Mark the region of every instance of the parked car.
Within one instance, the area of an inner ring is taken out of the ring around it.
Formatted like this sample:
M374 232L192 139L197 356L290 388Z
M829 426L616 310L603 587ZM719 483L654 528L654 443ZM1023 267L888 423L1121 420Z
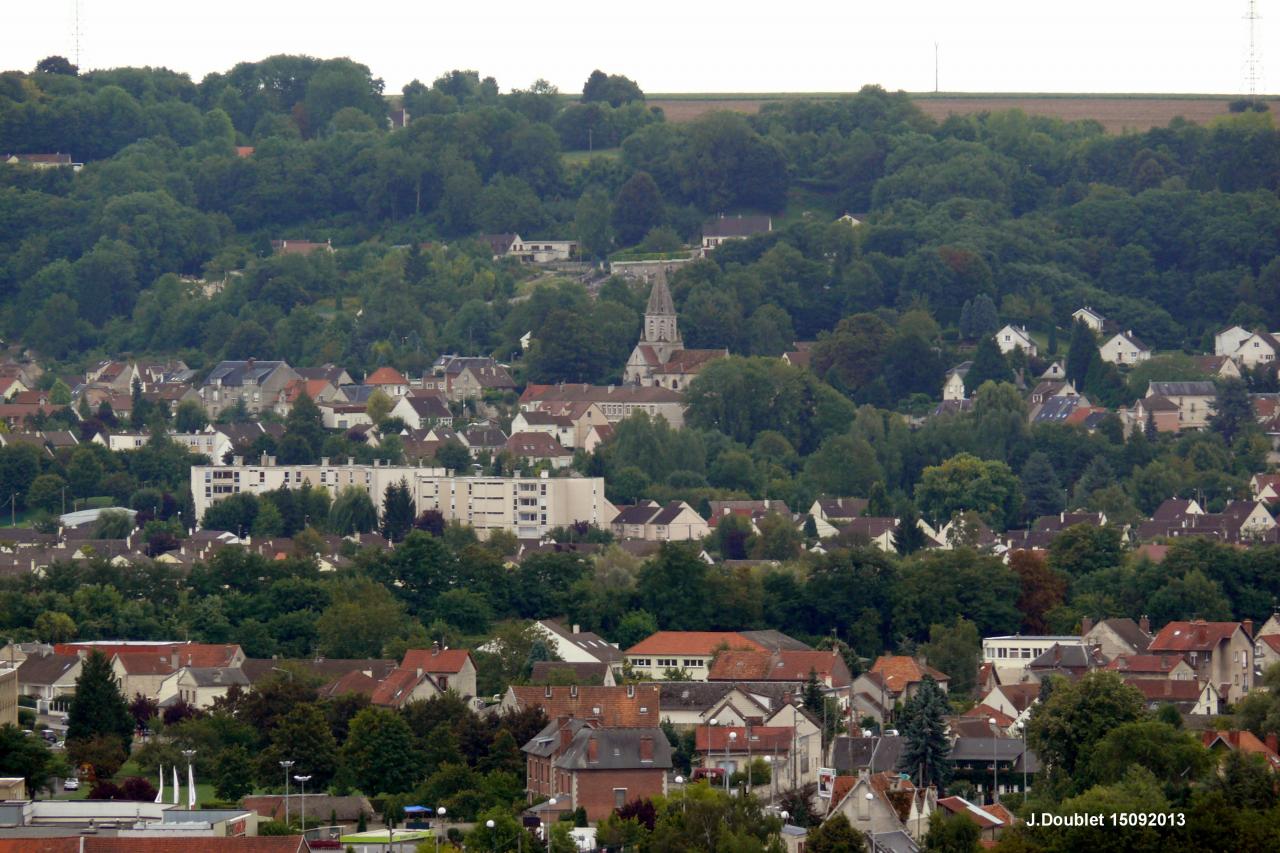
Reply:
M80 783L78 779L73 777L64 778L63 787L64 791L76 791L80 788Z

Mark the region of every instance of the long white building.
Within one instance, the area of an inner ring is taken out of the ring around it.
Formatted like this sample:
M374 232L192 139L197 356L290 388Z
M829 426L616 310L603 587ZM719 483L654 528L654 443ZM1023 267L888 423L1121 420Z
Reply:
M584 521L606 529L618 512L606 499L604 478L571 477L565 478L460 476L446 469L378 464L333 464L326 458L318 465L276 465L274 458L266 457L263 464L245 464L237 458L230 466L192 466L191 487L197 519L202 519L209 506L231 495L244 492L260 494L282 488L299 488L305 483L335 495L349 486L364 489L380 511L386 488L403 480L409 485L417 513L438 509L446 520L471 525L482 538L494 530L507 530L522 539L538 539L554 528Z

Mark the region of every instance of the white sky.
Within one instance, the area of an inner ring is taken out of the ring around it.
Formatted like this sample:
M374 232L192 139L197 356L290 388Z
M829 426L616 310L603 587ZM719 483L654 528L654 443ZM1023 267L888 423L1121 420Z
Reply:
M544 77L567 92L578 92L594 67L634 78L646 92L759 92L852 91L870 82L915 92L934 89L934 41L940 42L940 86L943 91L1010 92L1243 92L1248 37L1247 0L878 0L793 0L767 3L756 0L643 0L489 0L483 2L288 0L80 0L81 57L84 68L152 65L188 73L197 82L207 73L277 53L303 53L321 57L348 56L369 66L394 93L415 76L428 83L448 68L474 68L497 79L504 92ZM0 1L0 68L30 70L44 55L73 55L74 0ZM1280 26L1280 0L1258 0L1261 35ZM1266 54L1263 50L1263 91L1267 91Z

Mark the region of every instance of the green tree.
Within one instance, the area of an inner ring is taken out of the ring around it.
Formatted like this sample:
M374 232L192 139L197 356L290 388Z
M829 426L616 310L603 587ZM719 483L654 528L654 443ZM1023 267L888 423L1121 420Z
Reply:
M406 480L402 479L397 483L390 484L385 490L381 525L382 536L393 542L401 542L412 528L415 516L413 498Z
M949 690L953 695L967 696L976 688L979 659L981 654L981 640L976 624L958 615L951 625L935 624L930 626L929 642L921 647L930 665L950 676Z
M377 510L365 489L354 486L349 486L340 492L330 508L328 523L329 530L337 535L346 536L355 533L370 533L378 524Z
M304 464L311 463L318 459L320 450L324 443L325 433L322 416L313 399L304 392L294 402L286 418L286 439L292 436L302 442L300 455L306 454L306 458L294 459L280 459L283 464Z
M980 850L981 830L977 823L966 814L952 815L938 809L930 817L928 831L925 837L925 849L932 853L975 853Z
M665 218L662 194L652 176L643 171L637 171L621 186L614 200L611 224L620 244L628 247L639 243L652 228L662 224Z
M62 512L65 493L66 482L56 474L41 474L31 481L25 497L25 502L28 507L53 513Z
M319 706L314 703L299 703L279 718L270 735L271 744L259 757L258 781L264 785L271 785L278 777L280 760L295 760L293 773L312 775L311 783L315 790L324 790L333 778L337 768L337 746L328 722Z
M965 392L971 394L985 382L1010 383L1014 382L1014 374L993 336L987 335L980 340L970 367L964 378Z
M893 335L892 329L875 314L863 313L841 319L830 333L822 333L812 349L812 364L814 372L836 387L852 394L879 376L885 353Z
M1093 671L1073 683L1055 678L1049 698L1034 707L1027 729L1027 740L1049 772L1059 774L1069 781L1074 780L1075 790L1083 790L1087 783L1087 776L1081 772L1090 766L1096 745L1110 732L1122 725L1138 720L1142 713L1143 695L1136 689L1124 684L1117 673Z
M471 469L472 457L466 447L459 441L451 439L442 443L435 453L435 465L457 472L466 472Z
M613 226L611 220L611 204L608 196L602 189L592 187L583 192L575 206L574 232L583 253L591 258L606 258L612 248L613 242Z
M1253 404L1249 396L1248 388L1242 381L1232 379L1222 382L1219 386L1213 413L1209 416L1209 428L1221 436L1228 446L1234 446L1241 435L1249 431L1256 431L1256 419Z
M866 848L863 834L854 829L842 812L836 812L834 815L809 832L806 841L806 850L815 853L859 853Z
M43 642L52 644L66 642L74 638L77 633L77 627L71 616L63 612L46 610L37 616L33 625L36 636Z
M949 711L946 696L931 676L926 675L917 691L904 705L900 719L903 740L903 747L898 764L898 769L911 775L918 786L934 785L942 792L953 775L953 767L949 757L950 745L947 735L945 718Z
M1022 498L1019 482L1005 463L997 460L983 460L966 452L953 457L940 465L924 468L915 490L916 501L924 514L936 524L942 524L950 520L955 513L970 510L978 512L987 523L1001 529L1013 525L1022 504Z
M1064 509L1066 496L1048 454L1041 451L1035 451L1028 456L1020 473L1020 480L1024 501L1024 514L1030 520L1041 516L1058 514Z
M95 649L84 659L68 715L67 741L87 741L99 736L113 737L119 741L126 756L130 751L135 724L108 660L101 652Z
M1120 725L1106 734L1095 746L1092 753L1089 770L1094 781L1099 784L1113 784L1122 780L1131 766L1140 765L1150 771L1162 783L1173 788L1184 787L1204 777L1213 764L1213 757L1201 744L1199 737L1163 722L1151 721L1139 721Z
M334 600L315 621L321 651L327 656L337 658L363 658L380 656L385 645L402 631L405 619L402 606L383 585L364 579L351 582L350 586L334 596Z
M178 406L175 414L174 425L175 430L180 433L195 433L203 430L208 425L208 418L202 405L194 400L183 400Z
M380 388L376 388L369 396L366 402L366 413L373 424L381 424L387 417L396 403Z
M23 778L30 797L34 797L40 790L48 785L49 778L57 769L58 763L43 738L26 734L16 726L7 723L0 727L0 776Z
M1082 389L1089 370L1098 353L1097 341L1091 329L1082 320L1076 320L1073 324L1065 364L1066 378L1075 384L1078 389Z
M359 712L350 722L348 738L341 750L342 767L359 789L365 792L402 793L411 789L418 779L412 732L403 718L392 710L370 707Z
M253 791L252 779L253 775L253 764L246 748L241 745L232 745L221 750L215 758L213 775L215 795L221 800L236 802Z

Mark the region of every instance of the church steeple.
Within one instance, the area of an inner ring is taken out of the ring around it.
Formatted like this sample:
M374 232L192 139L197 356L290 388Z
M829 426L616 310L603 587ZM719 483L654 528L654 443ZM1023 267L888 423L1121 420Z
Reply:
M677 324L677 317L673 301L667 284L665 270L659 267L646 307L644 329L641 342L655 344L661 343L681 345L681 341Z

